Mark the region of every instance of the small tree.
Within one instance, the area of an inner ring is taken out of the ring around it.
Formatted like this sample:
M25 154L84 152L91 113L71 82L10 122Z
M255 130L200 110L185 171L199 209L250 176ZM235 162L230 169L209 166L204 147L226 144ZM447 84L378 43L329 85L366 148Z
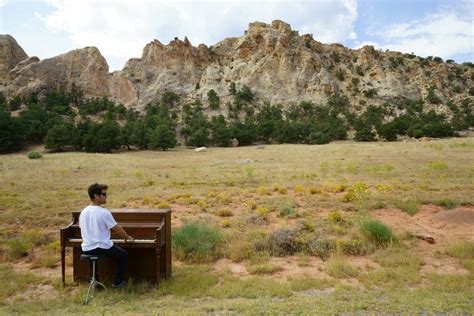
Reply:
M149 132L148 137L150 141L149 146L152 149L160 149L164 151L170 148L174 148L177 142L176 139L176 134L172 126L168 122L162 121L157 127Z
M71 123L60 123L55 125L50 129L49 129L47 134L45 138L45 148L50 149L56 151L60 151L64 149L64 147L69 146L74 144L75 126Z
M208 91L207 95L209 102L209 104L210 108L214 110L219 109L220 105L220 99L216 92L212 89Z

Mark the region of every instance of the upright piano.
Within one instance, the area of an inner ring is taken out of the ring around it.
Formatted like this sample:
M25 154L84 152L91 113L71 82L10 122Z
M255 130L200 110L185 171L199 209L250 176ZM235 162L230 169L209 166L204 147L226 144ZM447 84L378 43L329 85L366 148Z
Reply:
M127 233L136 240L132 242L126 242L112 233L111 238L115 245L120 246L128 252L129 258L125 276L140 280L157 283L161 278L171 278L171 209L110 209L112 214L117 223L121 225ZM60 230L62 277L63 287L65 283L65 271L66 247L72 247L73 273L74 281L89 281L88 263L80 260L82 252L81 245L82 241L79 223L80 211L74 211L72 215L72 222L66 227ZM102 280L111 279L116 270L116 264L110 259L106 258L100 260L97 265L98 274Z

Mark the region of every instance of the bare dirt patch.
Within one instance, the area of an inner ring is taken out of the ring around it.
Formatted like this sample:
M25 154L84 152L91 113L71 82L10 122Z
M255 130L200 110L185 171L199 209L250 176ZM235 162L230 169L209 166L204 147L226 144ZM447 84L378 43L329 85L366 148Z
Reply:
M448 246L454 243L467 240L470 241L474 240L474 207L470 206L465 206L447 210L441 207L433 205L422 205L418 213L413 216L408 215L401 210L395 208L378 210L373 213L374 217L378 219L390 227L397 234L401 234L407 232L414 235L427 235L434 238L435 243L431 244L422 240L417 240L414 244L414 251L419 254L423 261L424 265L421 270L422 274L432 272L443 274L449 274L466 275L470 273L462 267L456 259L446 255L446 250Z
M397 233L408 232L412 234L427 235L431 235L435 240L435 244L444 245L454 242L464 240L474 240L474 207L470 206L465 206L449 210L446 210L441 207L432 205L422 205L418 213L413 216L411 216L398 209L383 209L375 211L373 215L378 219L392 228Z

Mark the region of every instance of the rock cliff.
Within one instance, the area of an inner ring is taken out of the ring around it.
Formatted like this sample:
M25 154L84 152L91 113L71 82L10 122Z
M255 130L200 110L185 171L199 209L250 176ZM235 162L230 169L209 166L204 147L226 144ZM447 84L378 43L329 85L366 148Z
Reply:
M355 51L338 44L327 45L314 40L311 34L300 35L287 24L281 21L274 21L270 24L258 22L251 23L243 36L236 38L228 38L210 47L205 45L193 46L187 38L183 40L176 39L165 45L155 39L146 45L140 58L129 59L123 70L109 73L107 63L96 47L88 47L72 51L62 55L40 61L37 57L28 57L11 36L0 36L0 88L8 97L38 93L53 88L70 89L73 84L81 88L86 96L106 96L129 107L143 109L146 104L159 100L164 92L172 91L180 95L183 101L201 98L206 103L208 91L213 88L225 103L233 98L228 89L233 82L238 89L246 85L251 88L257 100L286 105L302 101L324 102L332 93L342 93L350 99L352 105L364 107L369 104L426 98L430 88L444 104L467 96L469 88L473 87L474 71L471 67L429 59L425 59L409 54L379 51L368 45Z

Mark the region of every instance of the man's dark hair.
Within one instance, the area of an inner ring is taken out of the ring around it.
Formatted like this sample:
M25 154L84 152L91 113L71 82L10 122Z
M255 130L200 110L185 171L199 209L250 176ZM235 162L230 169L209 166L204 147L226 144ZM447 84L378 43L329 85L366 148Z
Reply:
M107 190L108 188L108 186L104 184L101 184L95 183L91 185L90 185L88 189L88 193L91 200L93 200L95 196L96 195L100 195L102 192L102 190Z

